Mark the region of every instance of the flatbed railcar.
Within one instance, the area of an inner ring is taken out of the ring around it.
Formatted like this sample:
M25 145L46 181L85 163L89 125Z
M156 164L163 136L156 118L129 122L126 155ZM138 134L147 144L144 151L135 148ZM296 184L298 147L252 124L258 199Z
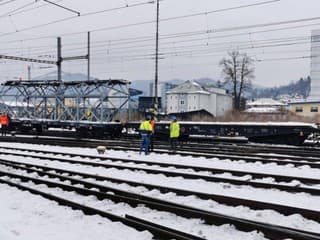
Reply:
M278 144L297 145L302 145L305 140L307 139L310 134L320 132L319 126L313 124L294 122L180 122L180 137L182 141L188 139L192 136L213 137L246 137L250 142ZM155 127L156 137L163 138L168 137L169 133L169 128L170 122L158 122ZM138 130L139 124L138 122L132 122L125 125L129 128Z
M69 137L84 137L88 138L93 137L102 139L105 138L111 138L120 137L122 133L123 128L123 124L120 122L103 122L81 121L58 121L54 120L28 119L12 119L10 125L9 131L19 134L19 133L43 135L53 135Z
M203 138L209 140L215 137L246 137L250 142L295 145L302 145L309 135L313 133L320 133L319 127L313 124L294 122L205 122L180 122L180 140L185 141L195 136L199 139ZM18 133L32 133L42 135L50 135L77 137L84 137L88 138L92 137L101 139L108 138L117 138L123 136L138 136L140 122L130 122L126 123L116 122L103 122L81 121L63 121L34 119L12 119L9 130ZM155 129L155 138L162 139L168 139L169 135L169 128L170 122L166 121L156 122Z

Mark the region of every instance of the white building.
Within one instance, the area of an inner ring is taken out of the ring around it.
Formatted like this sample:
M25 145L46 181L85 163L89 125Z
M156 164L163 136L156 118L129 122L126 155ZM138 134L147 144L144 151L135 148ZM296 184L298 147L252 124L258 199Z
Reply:
M248 113L278 113L286 110L287 106L287 104L275 100L271 98L260 98L255 100L247 102L246 104L246 108L245 112Z
M308 101L319 101L320 99L320 29L312 31L311 44L311 89Z
M233 100L231 96L226 93L226 90L217 88L209 87L204 88L196 82L188 81L170 90L166 93L167 97L167 114L175 113L179 113L190 112L196 111L205 110L210 113L214 116L222 116L227 112L232 110L233 106Z

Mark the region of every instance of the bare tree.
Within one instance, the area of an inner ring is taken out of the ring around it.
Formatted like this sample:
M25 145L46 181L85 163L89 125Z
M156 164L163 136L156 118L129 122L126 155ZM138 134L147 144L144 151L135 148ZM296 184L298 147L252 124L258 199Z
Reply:
M251 87L251 81L254 77L253 59L246 54L242 54L237 51L233 51L228 53L228 57L221 60L219 65L223 67L223 74L225 78L225 83L232 82L234 101L234 108L238 110L241 108L241 100L245 91Z

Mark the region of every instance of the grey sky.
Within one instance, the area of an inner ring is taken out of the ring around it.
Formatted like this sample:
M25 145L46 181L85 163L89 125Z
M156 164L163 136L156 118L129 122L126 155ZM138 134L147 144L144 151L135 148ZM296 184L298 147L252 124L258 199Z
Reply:
M282 0L268 4L208 14L160 22L160 51L163 55L160 61L159 76L161 82L175 78L190 79L205 77L217 79L221 78L221 69L218 64L222 57L226 56L227 51L238 49L257 60L265 60L255 62L256 72L255 84L269 86L285 84L310 74L310 59L305 57L310 56L310 30L320 28L320 19L312 21L253 28L234 29L235 27L316 17L320 17L319 11L320 5L319 0ZM46 5L46 6L22 13L8 15L9 12L26 4L36 2L32 0L17 0L7 4L1 5L9 0L2 0L0 4L0 54L29 57L54 60L56 56L56 36L62 36L63 50L63 56L86 55L86 34L67 35L71 33L91 31L92 49L92 76L103 78L121 78L131 80L154 79L154 47L155 23L110 29L111 27L155 20L156 5L151 3L72 19L54 24L28 30L23 29L76 15L53 5L47 5L41 0L25 9ZM162 0L161 5L161 19L234 7L267 1L265 0L230 0L226 1L210 0ZM83 13L132 5L138 3L145 3L149 0L92 0L88 1L80 0L63 0L58 3ZM33 76L41 75L55 70L48 65L0 60L0 81L19 77L27 78L27 66L31 64ZM63 71L86 73L86 61L76 61L63 63ZM204 33L211 29L217 30L217 33ZM50 36L52 38L28 39ZM293 26L302 26L297 29ZM130 39L125 41L120 39Z

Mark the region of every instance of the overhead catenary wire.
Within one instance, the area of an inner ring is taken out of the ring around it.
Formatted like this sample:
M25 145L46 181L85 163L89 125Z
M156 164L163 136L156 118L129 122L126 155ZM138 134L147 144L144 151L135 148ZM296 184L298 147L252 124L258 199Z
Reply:
M177 44L193 42L194 38L190 40L185 40L170 42L162 42L162 51L166 49L171 49L170 45L175 44L175 49L179 49L181 48L185 49L190 48L194 48L198 49L199 47L208 49L215 46L234 46L247 45L248 43L247 41L215 42L210 42L188 45L179 45ZM105 48L107 46L104 44L94 44L90 46L94 49L93 52L105 52L106 49L108 50L108 55L117 54L124 52L128 53L129 52L149 51L153 51L153 48L146 48L149 47L153 47L152 43L151 45L146 44L142 45L122 46L110 48ZM281 38L273 38L251 41L252 44L265 43L290 43L296 41L302 41L309 44L310 35L304 35L302 36L297 36ZM55 53L55 48L51 51L46 50L42 50L36 51L37 50L28 51L29 54L48 55L50 56ZM65 48L64 53L76 53L74 54L80 53L76 50L82 50L82 47L76 47L74 48ZM194 40L197 41L204 40L203 38ZM163 47L168 45L170 47ZM16 53L20 51L16 51Z
M113 63L114 62L117 62L117 59L122 62L125 61L135 61L148 60L153 59L153 54L151 53L149 54L145 54L129 56L119 56L111 58L109 58L109 60L111 59ZM191 58L197 57L197 55L202 54L208 54L208 52L204 51L197 51L199 52L193 51L185 51L181 52L178 52L178 54L177 56L177 52L169 52L165 54L172 54L173 57L186 56L188 56L189 53ZM278 46L282 46L283 45L276 44L275 45L271 45L255 46L254 49L270 47ZM212 49L213 52L224 52L224 49ZM239 49L252 49L252 47L250 46L248 47L242 47ZM223 57L223 54L219 55L215 55L218 56ZM296 44L300 44L298 43L293 43ZM282 59L277 59L280 60Z
M145 2L137 3L132 4L118 7L107 9L96 11L84 13L80 15L76 16L67 17L60 19L52 21L45 23L32 26L23 28L21 28L18 32L22 32L26 31L43 27L71 20L77 18L81 18L89 16L103 13L108 12L116 11L127 8L131 8L140 6L147 5L154 2L149 0L150 1ZM17 33L17 32L6 32L8 33L4 33L0 34L0 37L11 35Z
M148 2L138 3L133 4L115 8L96 11L82 14L81 16L77 16L69 17L48 22L48 23L41 24L23 28L20 29L19 32L22 32L51 25L54 24L70 20L79 17L84 17L92 15L99 14L106 12L114 11L126 8L139 6L148 4L156 2L153 0L149 0ZM185 15L166 18L160 19L160 22L166 21L170 21L180 19L198 16L211 14L220 12L231 11L237 9L252 7L264 5L281 1L282 0L273 0L269 1L260 2L252 4L242 5L234 7L215 10L202 12L198 13ZM155 20L147 21L122 25L111 27L96 29L90 30L90 32L104 31L113 29L118 28L122 28L143 25L148 24L155 23ZM86 31L77 32L66 34L60 34L60 36L68 36L78 34L82 34L88 32L88 30ZM17 33L16 31L14 32L8 32L0 34L0 37L11 35Z
M80 12L76 11L75 10L64 6L60 4L58 4L52 1L46 0L42 0L50 4L66 10L77 14L77 16L80 16L81 14Z
M212 54L213 53L205 53L205 49L202 53L202 48L197 48L197 45L202 47L202 44L195 44L195 46L178 46L184 42L193 42L202 41L202 39L185 39L188 34L192 35L194 33L180 33L182 34L176 33L178 34L171 34L167 39L173 38L172 39L178 38L178 41L173 41L169 42L163 41L165 42L161 44L170 44L174 43L177 44L176 48L196 48L193 51L193 57ZM112 43L106 43L111 46L119 46L123 51L127 51L128 47L126 46L129 41L122 40L117 43L111 42L114 40L105 40ZM229 31L233 33L222 36L222 37L229 36L245 35L256 31L252 31L244 33L237 33L238 30L228 30L225 32ZM201 31L201 34L210 34L214 36L215 39L220 37L217 33L215 28L211 32L209 28L207 31ZM285 27L281 29L294 29L299 27L303 27L314 26L318 24L307 24L303 25L290 27ZM140 43L145 42L151 41L155 38L149 37L144 37L135 41ZM291 44L284 43L283 45L265 46L266 47L280 47L291 46ZM269 29L260 31L255 32L264 32L281 31L278 29L273 29ZM180 54L180 56L186 56L189 52L175 52L176 54ZM306 41L302 43L296 43L293 45L302 45L309 44L311 41ZM65 53L71 52L74 50L71 48L64 48ZM126 56L120 55L117 57L121 58L121 61L126 61ZM101 44L101 46L94 45L91 47L98 48L103 48L105 44ZM256 25L251 25L252 27L257 28L266 28L262 26L257 27ZM103 51L96 50L96 53L103 54ZM144 57L147 59L153 58L148 55ZM173 54L173 51L169 51L165 54ZM71 45L75 45L73 43L69 43L63 46ZM115 49L110 48L108 49L114 51ZM133 50L137 46L132 46ZM35 53L32 50L30 53L31 54ZM257 47L256 49L263 48L261 47ZM82 48L78 47L79 51ZM141 51L146 51L142 48ZM173 57L180 57L178 56L172 56ZM309 21L315 21L314 19ZM162 50L166 50L163 47ZM281 61L280 57L278 61ZM292 23L286 23L289 24L294 24ZM305 39L307 40L308 35ZM25 49L30 48L29 46ZM247 29L244 28L240 30ZM42 52L47 52L46 50ZM220 49L223 51L223 48ZM180 42L180 38L182 38L181 40ZM132 56L128 56L129 58ZM139 61L142 59L138 59ZM79 43L80 46L82 45ZM54 45L51 46L55 47ZM269 26L272 27L274 26ZM217 43L212 43L215 44ZM249 49L251 48L246 48Z
M184 49L187 47L181 48L184 50L180 51L174 50L175 51L160 52L161 57L168 57L190 56L194 57L200 55L205 55L203 56L209 55L213 52L225 52L227 49L225 45L221 47L209 48L201 49L203 48L197 48L189 50ZM242 45L238 45L238 50L249 50L262 48L285 47L283 46L301 45L308 44L310 41L299 41L291 42L296 39L291 39L287 42L279 42L276 38L276 41L268 41L270 42L262 41L258 42L254 45L247 43L243 42ZM105 57L109 59L121 59L121 61L125 61L127 57L129 59L133 59L144 57L150 59L154 54L152 50L150 49L149 53L129 55L121 55L117 54L114 56L110 55ZM105 55L103 51L93 51L96 53L96 57L99 53L101 55Z
M8 0L6 1L1 1L0 4L0 8L1 6L17 1L15 0Z
M263 47L283 46L287 46L299 44L309 44L310 36L297 36L299 37L283 38L275 38L267 39L252 41L250 45L255 44L251 48L261 47L261 45L256 45L259 43L270 44L272 45L266 45ZM236 42L216 42L208 44L184 45L175 45L175 49L183 48L185 50L190 47L192 52L197 51L203 49L204 51L212 49L210 46L212 47L221 45L224 50L224 47L229 47L232 45L236 47L248 46L248 42L244 41ZM133 52L142 50L144 51L148 50L149 51L153 51L153 49L134 49L138 46L131 46L134 48L130 51L131 47L127 47L111 49L109 49L114 51L108 53L108 55L117 54L117 55L122 52ZM32 54L41 54L45 55L50 56L51 52L49 51L33 51ZM102 50L97 50L104 46L92 46L95 50L92 52L99 52L106 53ZM80 48L74 48L72 49L68 49L64 52L76 52L73 50L82 49ZM169 47L165 48L162 48L162 51L166 49L172 49ZM213 49L219 49L218 47ZM169 45L171 43L166 43ZM196 49L192 49L193 47ZM176 43L178 42L173 42Z
M23 10L19 9L21 11L18 11L18 9L14 10L14 12L4 14L2 14L7 16L10 15L12 16L17 15L28 12L44 7L50 5L49 3L45 3L43 4L39 3L39 5L35 7L29 8ZM55 3L58 3L63 1L65 0L59 0L55 1ZM40 1L38 0L37 0L38 2ZM35 1L34 3L36 3ZM5 17L4 15L3 17Z
M210 36L210 39L227 38L236 36L249 35L266 33L276 31L280 31L307 27L320 25L320 22L315 24L300 25L296 26L279 28L256 31L245 32L229 34L219 35ZM134 37L125 39L121 39L101 40L92 42L93 44L98 43L104 43L109 46L118 45L143 42L150 41L154 40L155 37L145 36L143 37ZM189 36L205 34L206 31L194 31L192 32L186 32L170 34L160 35L161 42L164 44L164 40L174 38L180 38L185 36ZM34 49L49 47L56 48L56 45L44 45L38 46L33 47L29 46L24 48L29 50ZM82 43L71 42L73 43L68 43L63 46L67 46L71 45L73 46L80 45L84 44ZM190 40L180 40L174 43L185 42L190 42L195 41L192 39ZM4 50L12 50L12 49L16 50L18 48L7 48ZM131 47L126 46L126 49L132 48L135 46ZM141 46L146 46L146 43ZM18 49L23 49L22 47ZM171 45L173 42L170 42Z
M12 14L19 10L20 10L33 5L37 3L39 1L33 1L31 2L26 4L10 11L0 15L0 18L12 16Z

